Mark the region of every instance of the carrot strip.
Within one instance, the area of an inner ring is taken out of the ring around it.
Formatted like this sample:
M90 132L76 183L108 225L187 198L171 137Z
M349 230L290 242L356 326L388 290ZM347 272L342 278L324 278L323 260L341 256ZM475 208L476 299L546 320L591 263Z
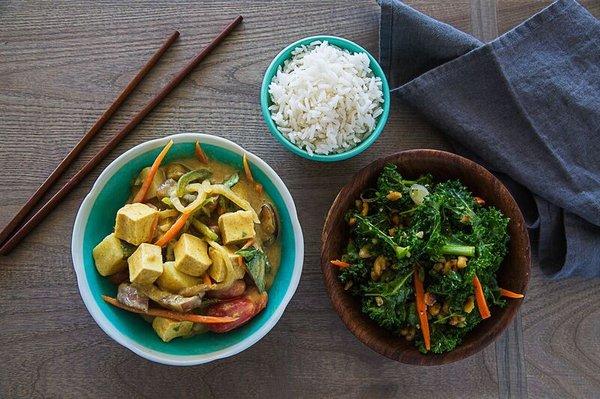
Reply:
M152 182L159 168L162 161L173 144L172 139L168 143L159 154L153 163L142 185L138 191L133 199L133 203L140 203L145 201L145 197Z
M330 262L331 264L340 268L346 268L350 266L352 266L348 263L340 260L331 260Z
M243 156L243 166L246 178L249 182L254 183L254 179L250 169L249 163L247 157L245 153Z
M241 248L242 249L246 249L253 245L255 241L253 238L249 239Z
M426 306L424 298L424 292L423 281L420 279L418 269L414 270L413 277L415 289L416 303L416 307L419 318L421 329L426 350L430 350L430 334L428 318L427 317Z
M195 314L180 313L164 309L150 308L146 312L120 303L117 299L104 295L102 295L103 300L109 304L124 310L134 313L157 317L162 317L180 321L187 321L204 324L220 324L232 322L237 320L237 318L225 316L221 317L213 316L207 316Z
M183 213L175 222L164 235L155 242L155 245L163 247L169 243L173 239L174 239L179 232L185 225L191 214L192 213Z
M207 156L202 149L199 141L197 140L195 144L195 154L196 156L202 163L207 164L209 163L209 160Z
M207 285L212 285L212 281L208 273L205 273L203 277L203 283Z
M262 194L263 190L263 186L259 183L255 181L253 176L251 172L250 165L246 154L244 154L243 157L243 165L244 171L246 178L249 182L253 184L255 191L256 191L260 194Z
M473 284L475 293L475 297L478 309L480 314L483 319L488 319L491 315L484 294L482 286L476 274L473 278Z
M519 299L524 298L524 295L519 293L513 292L512 291L501 288L500 289L500 295L504 297L516 299Z

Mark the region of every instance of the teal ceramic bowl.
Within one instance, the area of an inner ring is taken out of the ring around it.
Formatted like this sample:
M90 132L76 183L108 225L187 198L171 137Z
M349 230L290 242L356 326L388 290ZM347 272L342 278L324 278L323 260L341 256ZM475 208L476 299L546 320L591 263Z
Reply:
M290 151L304 158L324 162L335 162L353 157L363 152L374 143L383 130L388 119L390 108L390 97L389 86L385 75L382 69L373 56L360 46L349 40L340 37L319 35L305 38L293 43L284 49L276 56L267 69L262 83L260 97L261 109L263 117L271 134ZM286 60L290 58L293 50L302 45L307 45L317 40L324 41L353 53L361 52L366 53L370 61L370 67L374 74L380 78L382 82L382 88L384 100L383 106L383 113L378 117L378 121L373 132L364 140L355 147L343 153L327 155L317 154L310 154L306 151L296 146L287 139L278 129L271 117L269 107L272 103L271 98L268 92L269 86L278 69Z
M140 144L121 155L104 170L81 205L74 224L72 240L72 256L80 293L87 308L98 325L114 340L146 359L169 365L197 365L233 355L251 346L268 333L278 321L296 289L301 275L304 248L302 232L291 195L278 175L262 160L229 140L213 136L200 134L180 134ZM92 256L92 249L113 230L116 212L127 200L130 190L130 183L143 167L150 165L163 147L171 138L175 143L167 156L166 162L175 158L194 156L194 142L200 140L208 156L242 170L242 156L245 152L254 168L254 176L263 186L276 205L280 218L280 235L282 242L282 262L269 293L269 299L266 309L241 328L224 334L208 333L185 339L177 339L167 343L159 339L150 325L137 315L129 313L106 304L100 296L104 294L116 296L116 287L97 273Z

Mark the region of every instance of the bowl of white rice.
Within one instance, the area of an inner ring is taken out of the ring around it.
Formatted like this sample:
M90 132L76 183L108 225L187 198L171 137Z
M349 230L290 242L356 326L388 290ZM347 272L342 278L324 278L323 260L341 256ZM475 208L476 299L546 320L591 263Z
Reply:
M276 56L267 69L261 88L261 107L263 117L272 135L292 152L307 159L326 162L338 161L358 155L369 147L381 133L388 119L390 104L389 86L384 73L377 61L365 50L354 42L334 36L313 36L296 41L284 49Z

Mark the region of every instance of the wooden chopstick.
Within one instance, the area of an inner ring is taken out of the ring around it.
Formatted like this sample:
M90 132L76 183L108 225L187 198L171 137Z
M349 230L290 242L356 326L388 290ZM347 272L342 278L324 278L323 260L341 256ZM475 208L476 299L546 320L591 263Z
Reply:
M242 22L242 16L239 16L230 23L199 53L163 87L157 95L153 98L89 161L47 202L0 247L0 255L4 255L10 252L32 229L36 227L55 206L96 166L106 157L111 150L115 148L122 139L141 122L143 118L155 108L200 62L220 43L227 37L230 32Z
M114 113L128 97L145 76L154 66L165 52L175 41L179 36L179 31L174 31L148 61L125 87L114 101L95 122L76 145L60 163L43 183L28 200L14 217L9 222L0 233L0 244L4 243L8 237L12 234L35 205L41 200L48 190L64 172L67 168L79 154L87 144L107 122Z

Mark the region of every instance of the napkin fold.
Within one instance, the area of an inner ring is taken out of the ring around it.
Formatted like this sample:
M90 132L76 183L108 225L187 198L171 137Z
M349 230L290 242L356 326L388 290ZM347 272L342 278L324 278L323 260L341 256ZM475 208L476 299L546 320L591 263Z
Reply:
M517 200L526 218L542 270L555 278L574 276L600 277L600 22L574 0L559 0L510 31L486 44L461 31L427 16L396 0L381 0L380 61L392 88L404 102L415 108L457 144L457 151L482 164L495 173L505 182Z

